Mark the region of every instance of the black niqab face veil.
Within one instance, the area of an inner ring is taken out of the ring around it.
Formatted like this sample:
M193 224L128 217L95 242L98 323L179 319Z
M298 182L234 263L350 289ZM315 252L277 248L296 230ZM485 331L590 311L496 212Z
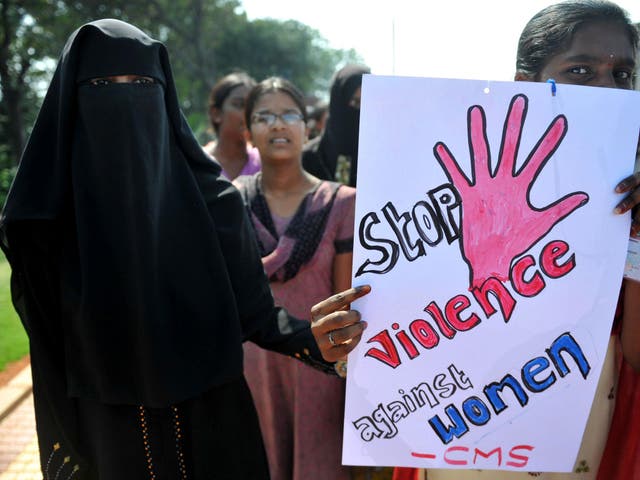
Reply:
M327 173L320 173L325 178L335 178L339 156L345 156L350 158L349 174L347 183L352 186L356 186L360 109L350 105L350 101L357 89L361 86L363 74L370 73L368 67L357 65L348 65L337 71L333 79L330 94L329 113L325 131L320 140L319 148L322 152L322 162Z
M241 374L242 336L236 303L238 277L229 273L229 262L241 263L232 250L241 251L243 239L227 240L242 230L242 206L229 183L219 177L220 168L203 153L181 114L165 47L136 28L118 20L98 20L76 30L67 43L24 154L0 223L0 240L14 271L13 286L14 302L31 337L32 349L41 349L64 364L68 394L107 402L163 406L187 398ZM153 78L155 83L95 84L90 79L118 75L140 75ZM42 272L24 266L27 258L42 260ZM259 278L264 273L245 268L234 269ZM49 281L35 281L40 273ZM60 337L52 345L51 332Z
M361 86L363 74L370 73L369 68L359 65L347 65L334 74L330 95L329 114L326 129L339 155L346 155L356 158L358 151L359 122L360 110L348 105L357 89Z

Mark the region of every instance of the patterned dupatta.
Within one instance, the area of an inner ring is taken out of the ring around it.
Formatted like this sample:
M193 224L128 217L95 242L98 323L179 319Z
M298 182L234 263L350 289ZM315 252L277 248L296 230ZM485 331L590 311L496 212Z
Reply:
M268 205L261 188L261 172L251 176L240 177L236 179L243 197L255 231L265 271L270 281L286 282L297 274L301 267L310 261L314 255L322 238L337 192L341 185L333 182L322 181L310 192L305 196L282 236L278 236Z

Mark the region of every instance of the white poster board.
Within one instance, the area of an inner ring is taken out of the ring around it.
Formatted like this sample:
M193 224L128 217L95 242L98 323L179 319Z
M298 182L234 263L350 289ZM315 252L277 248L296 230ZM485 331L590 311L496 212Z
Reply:
M433 468L473 468L536 471L570 471L574 463L606 351L625 264L630 224L630 215L613 215L613 208L622 197L613 193L614 185L632 172L640 123L640 93L620 90L560 85L552 96L550 84L368 76L363 79L353 271L353 285L370 284L373 292L353 305L369 324L357 349L349 357L343 452L344 465L388 465Z

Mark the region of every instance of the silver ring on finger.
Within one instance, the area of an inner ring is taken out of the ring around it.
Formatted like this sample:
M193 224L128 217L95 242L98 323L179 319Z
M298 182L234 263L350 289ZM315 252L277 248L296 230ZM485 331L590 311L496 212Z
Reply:
M333 331L330 331L328 334L328 339L330 344L335 347L337 344L334 340L333 335Z

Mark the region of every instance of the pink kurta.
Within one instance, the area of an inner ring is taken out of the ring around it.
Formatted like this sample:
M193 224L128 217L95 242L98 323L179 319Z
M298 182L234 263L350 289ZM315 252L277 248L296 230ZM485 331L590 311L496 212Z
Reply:
M256 403L270 466L271 480L308 480L312 479L343 480L350 479L350 468L341 466L342 432L345 380L327 375L291 358L265 351L250 343L245 343L245 374ZM355 189L341 185L337 192L318 246L309 261L301 266L293 278L283 282L270 281L276 304L284 306L293 316L309 319L310 307L333 294L332 277L333 263L336 252L336 244L341 245L353 237ZM319 191L326 187L326 181L310 195L317 196ZM273 219L277 231L283 219ZM286 241L281 241L276 250Z

